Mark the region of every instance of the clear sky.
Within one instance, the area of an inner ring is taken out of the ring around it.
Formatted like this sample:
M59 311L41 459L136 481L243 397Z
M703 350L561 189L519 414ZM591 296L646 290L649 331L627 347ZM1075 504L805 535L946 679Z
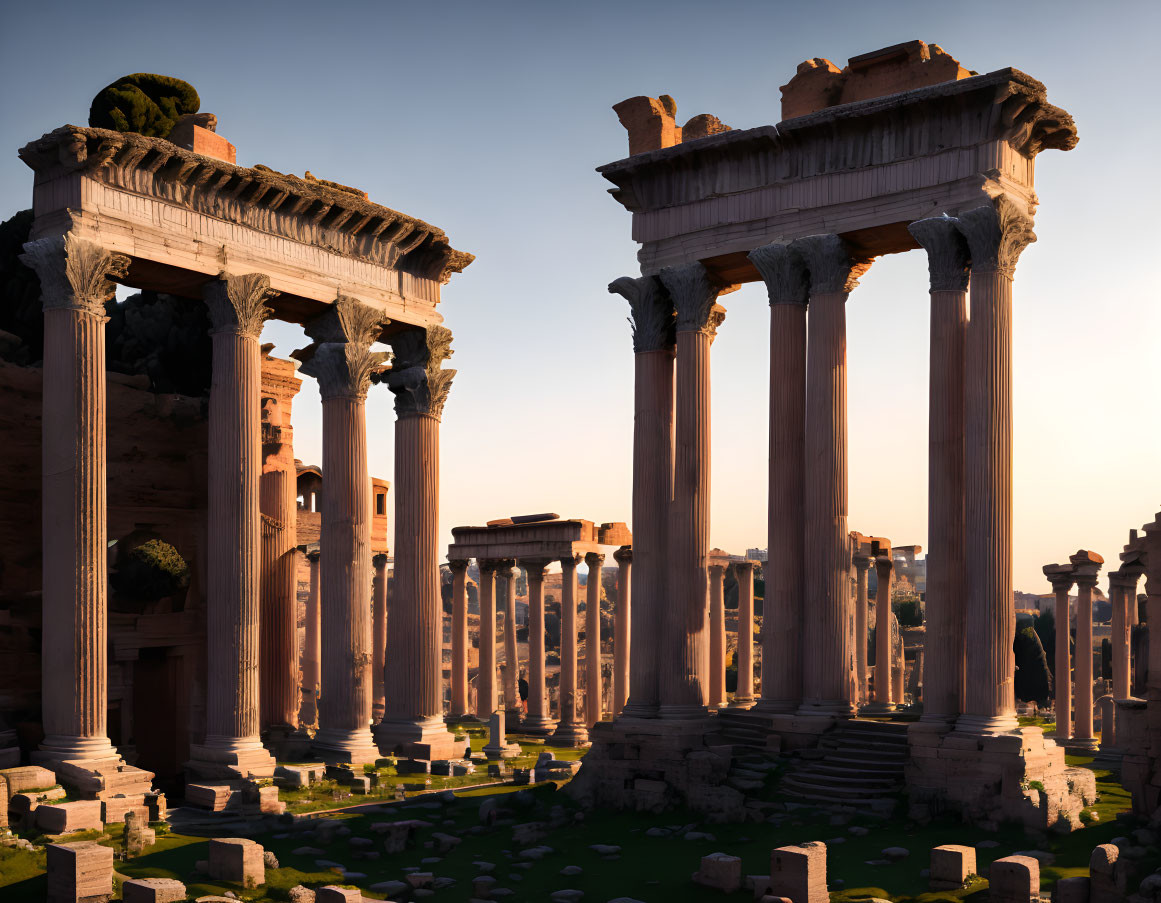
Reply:
M1159 190L1156 46L1161 6L1155 2L830 2L586 2L582 3L206 2L6 3L0 19L0 137L0 215L30 205L32 174L16 157L17 147L64 123L86 124L90 100L104 85L131 71L163 72L192 82L244 165L263 164L361 187L372 200L434 223L478 260L445 288L441 310L456 337L451 365L459 369L441 429L443 530L506 515L546 511L598 521L630 519L632 358L626 302L605 292L609 280L638 273L628 213L610 199L594 167L627 155L627 140L610 106L628 96L672 94L680 121L707 111L742 129L779 120L780 90L804 58L825 57L842 66L850 56L915 38L939 44L971 70L1017 67L1048 84L1049 100L1074 114L1082 140L1072 153L1045 152L1037 159L1038 242L1025 252L1017 269L1014 329L1016 588L1047 592L1039 567L1086 546L1115 561L1129 529L1151 518L1161 504L1161 420L1157 413L1161 328L1156 277ZM927 306L925 260L916 252L878 261L849 301L850 528L926 546ZM765 545L768 308L760 287L750 286L723 299L729 313L713 349L713 544L733 551ZM372 471L391 480L394 415L388 391L379 387L368 402ZM297 454L306 461L321 461L318 395L309 377L295 405ZM281 356L306 343L301 329L270 323L264 336Z

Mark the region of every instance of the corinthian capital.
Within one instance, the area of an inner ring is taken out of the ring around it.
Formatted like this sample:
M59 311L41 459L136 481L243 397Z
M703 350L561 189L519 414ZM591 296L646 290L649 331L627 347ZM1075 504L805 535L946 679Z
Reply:
M233 332L246 337L259 338L264 321L270 312L266 302L278 294L270 288L269 278L265 274L223 275L219 279L205 284L204 293L214 332Z
M959 230L966 240L970 250L972 272L997 272L1012 279L1019 256L1027 246L1037 240L1033 230L1033 220L1006 196L1000 196L991 203L970 210L960 215L957 221Z
M660 278L671 299L676 312L676 328L678 332L694 331L713 336L722 319L715 310L715 304L722 287L713 281L705 267L701 263L695 262L687 265L668 267L661 271Z
M608 285L609 292L621 295L629 302L631 312L630 323L632 328L633 346L636 353L655 351L672 348L675 343L674 305L656 276L645 276L640 278L620 277Z
M391 369L382 375L382 380L395 395L396 416L424 414L440 419L454 377L457 371L453 369L441 369L442 362L451 356L452 332L446 328L438 325L424 328L419 327L401 332L390 339L394 352L394 361Z
M766 284L770 305L791 304L805 305L808 299L809 289L809 276L803 259L786 243L775 242L755 249L747 255L756 268Z
M329 310L306 326L306 333L316 340L317 344L293 355L303 361L302 372L317 378L322 398L342 397L365 398L372 377L389 359L389 353L371 351L371 345L378 338L385 320L379 312L347 296L339 296Z
M836 234L821 234L801 238L792 242L790 248L801 256L809 273L811 294L824 294L850 292L857 286L859 278L870 268L871 260L853 256L844 241Z
M128 257L110 252L95 243L77 237L71 232L61 236L40 239L24 244L20 260L36 272L41 284L43 309L71 309L97 316L105 316L105 303L114 295L115 287L113 280L125 277L129 263Z
M961 233L957 219L945 215L912 222L907 229L927 253L930 279L930 291L965 291L968 285L970 252L966 241Z

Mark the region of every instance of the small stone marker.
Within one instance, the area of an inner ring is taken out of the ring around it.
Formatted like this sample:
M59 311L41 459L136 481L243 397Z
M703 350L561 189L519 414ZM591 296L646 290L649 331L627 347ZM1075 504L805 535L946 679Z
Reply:
M1040 866L1037 859L1026 856L1011 856L996 860L992 863L989 874L990 889L989 894L989 903L1038 903L1040 888Z
M811 842L798 845L788 846L774 849L771 854L770 895L789 898L794 903L829 903L826 873L826 845L820 842Z
M113 849L90 841L48 845L46 849L48 888L47 900L51 903L103 903L113 896Z
M334 886L323 886L316 890L315 903L362 903L363 897L360 889Z
M239 884L245 887L257 887L265 882L264 848L252 840L241 838L214 838L209 841L209 873L212 878Z
M961 889L969 875L977 872L975 847L956 845L942 845L932 849L930 860L929 889L933 891Z
M122 897L123 903L182 903L187 897L185 884L175 879L161 878L143 878L141 879L126 879L122 885Z
M694 883L719 890L726 893L732 893L740 889L742 885L742 862L740 858L719 852L702 857L699 871L693 874L692 879Z
M502 759L514 758L522 754L518 744L509 745L506 741L506 730L505 713L501 711L492 712L489 723L489 740L482 750L488 760L494 761Z

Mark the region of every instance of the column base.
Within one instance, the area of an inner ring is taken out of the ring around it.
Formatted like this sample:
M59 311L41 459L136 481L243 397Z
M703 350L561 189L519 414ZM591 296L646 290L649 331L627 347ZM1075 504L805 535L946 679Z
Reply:
M650 719L657 718L659 713L659 707L655 704L648 704L634 703L631 699L623 708L618 717L634 719Z
M859 710L859 714L875 715L876 714L887 714L895 712L901 708L897 704L891 703L872 701L862 706Z
M525 717L523 708L507 708L505 711L505 722L508 730L513 730L518 729Z
M807 701L803 700L796 713L801 716L853 717L856 713L854 708L848 700L829 700Z
M527 715L519 727L522 734L536 736L548 736L556 729L557 725L556 721L547 716Z
M923 712L918 722L925 724L936 725L953 726L958 718L957 714L944 714Z
M54 770L64 761L99 764L122 763L122 758L107 737L92 738L57 735L47 735L38 749L30 754L31 763Z
M756 707L756 702L752 696L735 697L731 704L726 708L730 711L748 711Z
M666 720L683 719L703 719L708 717L709 711L706 705L686 704L662 704L658 710L658 718Z
M579 723L560 722L548 739L551 745L562 747L580 748L589 744L589 734L587 729Z
M452 733L448 731L442 717L438 716L429 719L419 720L383 720L375 728L375 741L383 754L395 754L428 761L462 758L467 741L457 741Z
M364 764L372 764L381 756L378 748L375 744L369 728L355 729L321 729L316 733L312 746L312 753L328 765L347 764L357 765Z
M767 715L779 715L794 714L798 711L800 706L799 702L792 700L782 700L759 698L754 706L752 710L756 713Z
M227 780L274 777L275 760L257 738L230 738L220 739L208 738L204 744L190 744L190 761L185 764L185 769L199 779L216 779Z
M1064 741L1058 741L1058 745L1065 747L1070 752L1078 752L1082 753L1099 750L1100 742L1096 737L1086 738L1078 738L1074 737Z
M970 714L960 714L956 720L955 725L955 732L961 734L980 736L1008 733L1017 730L1019 726L1017 717L1013 714L986 716Z

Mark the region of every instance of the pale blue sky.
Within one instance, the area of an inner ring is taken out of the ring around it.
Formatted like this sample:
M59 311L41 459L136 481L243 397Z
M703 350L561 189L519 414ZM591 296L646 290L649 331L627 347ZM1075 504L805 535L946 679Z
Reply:
M1082 141L1071 153L1047 152L1038 158L1038 242L1025 252L1017 270L1015 312L1016 480L1016 587L1046 591L1039 568L1085 545L1115 560L1129 528L1150 519L1161 503L1160 432L1156 410L1161 324L1156 286L1158 171L1156 39L1161 9L1155 2L933 2L401 3L201 2L194 4L104 2L6 5L0 27L0 215L29 206L32 176L14 153L20 145L66 122L85 124L92 95L120 75L141 70L171 74L192 82L245 166L260 163L362 187L373 200L436 224L479 259L445 289L441 310L454 334L458 375L444 416L442 527L543 509L594 520L627 520L630 512L632 358L625 302L604 289L612 278L637 272L628 214L610 199L594 167L626 155L628 143L609 106L633 94L674 95L680 120L708 111L736 128L778 121L780 90L802 60L821 55L843 66L849 56L914 38L940 44L970 70L1017 67L1048 84L1049 99L1075 115ZM849 302L851 528L910 544L926 540L927 299L924 261L918 252L878 261ZM765 544L767 307L758 287L725 297L729 314L714 346L713 543L733 551ZM369 402L372 470L391 479L393 415L388 393L379 388ZM294 409L299 458L320 461L318 396L309 379ZM272 324L264 337L286 355L303 341L300 330Z

